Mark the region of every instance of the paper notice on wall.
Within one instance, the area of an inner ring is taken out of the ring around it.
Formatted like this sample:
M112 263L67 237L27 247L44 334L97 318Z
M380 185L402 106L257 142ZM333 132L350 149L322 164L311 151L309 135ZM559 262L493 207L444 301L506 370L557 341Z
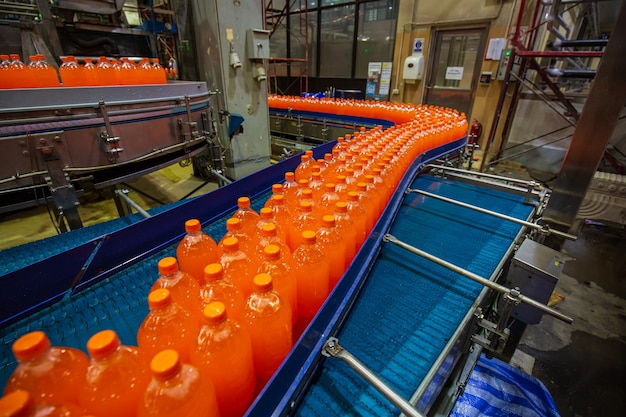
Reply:
M445 79L448 80L462 80L463 76L464 67L453 67L451 66L446 68L446 72Z
M388 96L390 88L390 84L392 72L392 62L383 62L381 71L379 91L379 95L382 97Z
M487 60L500 60L502 52L506 44L506 38L490 38L485 58Z

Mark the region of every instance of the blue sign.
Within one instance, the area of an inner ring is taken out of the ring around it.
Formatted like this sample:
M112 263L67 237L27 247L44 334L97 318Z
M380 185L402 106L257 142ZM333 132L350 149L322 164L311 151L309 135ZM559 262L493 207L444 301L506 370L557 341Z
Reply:
M416 38L414 39L413 48L413 55L418 54L422 54L425 40L424 38Z

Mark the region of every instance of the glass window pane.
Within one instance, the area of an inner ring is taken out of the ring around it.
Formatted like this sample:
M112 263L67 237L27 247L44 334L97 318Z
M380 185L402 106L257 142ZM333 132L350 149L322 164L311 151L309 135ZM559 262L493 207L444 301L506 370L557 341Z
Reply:
M319 46L320 50L320 77L330 77L347 78L351 77L353 46L353 41L355 21L355 5L347 5L328 9L321 10L321 20L320 24L321 42Z
M480 45L480 36L472 35L457 35L451 34L442 36L440 48L435 87L467 89L471 89L471 84L474 74L474 70L478 49Z
M309 1L309 2L310 7L315 5L310 3L320 3L320 6L331 6L338 5L351 2L354 2L354 0L321 0L321 2Z
M381 0L373 2L362 3L359 8L359 31L357 39L357 48L356 59L355 78L367 78L368 62L392 62L394 45L396 20L396 12L393 4L396 2L385 0Z
M282 23L276 27L270 38L270 56L273 58L287 58L287 29L286 24ZM272 69L272 75L279 76L287 76L287 66L277 61L272 63L271 67Z
M290 58L298 58L302 59L306 58L306 44L308 35L308 76L316 76L316 54L315 54L317 43L317 12L309 12L308 15L299 13L291 14L289 18L290 35ZM291 66L291 76L299 76L302 71L302 64L293 63Z

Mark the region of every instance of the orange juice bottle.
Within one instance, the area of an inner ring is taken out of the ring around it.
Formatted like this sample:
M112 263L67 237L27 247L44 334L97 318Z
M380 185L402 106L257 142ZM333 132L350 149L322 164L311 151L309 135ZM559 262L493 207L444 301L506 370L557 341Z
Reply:
M368 233L366 211L359 203L359 194L355 191L351 191L348 193L347 210L355 225L356 237L356 251L358 251L364 242Z
M271 208L274 204L273 196L276 195L283 195L283 185L278 183L272 185L272 194L269 199L265 202L264 207L269 207Z
M301 157L301 161L294 173L295 175L295 180L298 181L301 179L305 179L310 180L312 171L312 166L315 165L315 161L311 159L309 155L303 154Z
M158 263L158 268L160 275L151 288L151 292L157 289L164 288L169 289L171 294L172 300L178 304L184 309L192 314L199 310L200 301L199 296L199 284L193 277L185 272L179 270L178 264L176 258L172 257L168 257L161 259Z
M26 334L17 339L11 347L18 364L9 379L4 390L5 394L20 389L29 391L35 401L48 404L63 404L70 403L77 404L80 398L76 388L81 385L89 363L87 356L80 350L68 347L53 347L45 333L41 331L35 331Z
M191 344L199 329L199 312L188 312L172 301L171 292L167 289L158 289L149 293L148 300L150 311L140 326L137 333L137 344L147 363L155 355L164 349L170 348L178 351L185 362L189 362L189 351Z
M284 195L273 195L274 204L272 205L272 209L274 217L274 223L283 229L283 230L286 235L287 244L289 239L289 231L293 218L291 210L287 207L285 203L285 199Z
M256 382L253 358L252 346L249 333L236 322L228 317L224 304L217 301L209 304L204 310L204 324L200 330L195 343L191 350L192 364L198 367L202 377L208 377L213 383L221 417L242 416L252 402Z
M298 299L298 309L299 317L303 318L308 322L316 314L328 295L329 291L329 278L330 270L329 263L324 253L316 241L316 232L311 230L306 230L302 232L301 243L293 253L292 262L297 283Z
M297 304L297 282L295 277L292 272L292 268L289 261L282 256L283 252L280 246L269 244L264 249L264 261L259 267L257 273L264 273L268 274L272 277L274 289L287 300L291 308L292 317L292 326L296 323L298 317Z
M177 248L176 253L180 266L181 270L190 274L197 280L200 285L204 282L203 277L205 266L211 263L217 262L219 257L216 242L208 235L202 232L199 219L190 219L185 222L185 230L187 233L180 242Z
M152 377L139 403L137 417L219 417L220 414L213 384L210 379L201 377L198 368L183 362L177 351L172 349L166 349L155 355L150 363L150 368Z
M283 193L285 200L285 204L288 206L292 206L295 199L295 195L299 187L297 182L295 180L295 176L294 172L285 172L285 180L283 184Z
M145 390L149 379L148 372L141 366L146 364L140 360L139 350L134 347L121 345L116 333L111 330L104 330L93 335L87 342L87 349L91 357L91 362L87 371L84 383L76 388L82 387L81 405L87 413L99 417L115 416L122 417L135 417L137 412L137 405Z
M374 225L378 218L377 212L378 208L378 203L374 199L368 192L367 185L365 182L359 182L357 186L358 203L366 210L367 232L369 233L372 229Z
M9 74L10 78L8 82L8 88L29 88L34 86L34 81L31 72L27 66L20 60L20 56L17 54L10 54L10 59Z
M81 417L83 414L78 406L74 405L53 404L53 405L36 402L32 394L25 390L16 390L0 398L0 416L5 417Z
M94 86L99 85L98 71L92 61L92 58L85 58L85 62L83 66L84 82L83 86Z
M320 247L326 255L329 265L329 288L332 290L342 277L346 267L346 243L341 234L335 227L335 218L333 214L328 215L323 215L321 228L317 231L316 236L317 241Z
M340 201L340 196L335 191L336 185L333 183L326 183L324 189L324 193L321 197L319 204L315 208L317 216L320 220L327 214L333 215L335 210L335 203Z
M312 210L312 204L307 201L302 201L300 205L298 214L294 220L289 231L288 239L288 243L292 252L300 245L302 233L305 230L311 230L316 232L319 227L319 221Z
M235 320L241 322L244 315L245 299L241 290L231 281L224 277L224 269L220 263L213 263L206 266L204 270L204 275L205 283L200 290L200 294L202 305L202 314L206 306L215 300L224 303L230 314Z
M283 257L286 261L290 261L291 257L291 251L285 240L278 236L277 231L277 226L273 223L265 223L261 231L261 237L257 245L257 252L261 254L262 259L265 259L263 254L265 246L272 245L276 245L281 249L281 253Z
M257 232L256 229L256 225L259 220L259 214L250 207L251 203L249 197L241 197L237 199L238 208L235 212L232 217L237 218L241 221L241 227L252 239Z
M218 244L218 252L221 256L224 252L224 243L227 238L236 237L239 243L239 249L247 255L253 261L257 259L255 251L256 247L256 236L253 237L249 232L243 229L241 220L233 217L226 221L226 225L227 231Z
M312 191L312 197L315 203L317 204L324 192L324 183L321 178L321 172L313 172L311 175L311 179L309 182L308 186Z
M256 266L244 252L239 249L239 240L234 237L230 237L223 240L223 253L219 262L223 265L224 271L224 276L236 285L242 291L244 298L248 296L252 293L252 279L256 270Z
M255 369L259 386L266 384L288 354L293 344L292 337L292 317L291 308L286 298L281 296L278 292L273 290L272 277L266 273L256 274L253 280L254 291L248 298L246 304L246 323L251 337Z
M154 78L156 84L166 84L167 82L167 78L165 70L160 64L158 58L153 58L152 61L152 69L156 74Z
M338 195L340 201L346 201L347 199L347 194L350 190L349 191L348 186L346 183L346 176L344 175L338 175L336 178L335 187L335 191Z
M287 237L287 233L283 226L277 222L277 220L274 216L274 210L270 207L263 207L259 212L259 216L260 218L256 225L256 234L260 239L263 234L263 226L266 224L272 224L275 226L275 230L278 237L286 243ZM258 247L259 241L257 241L257 249Z
M347 212L347 202L337 202L335 205L335 211L334 215L335 219L335 227L342 237L344 241L346 250L346 258L345 269L348 268L355 256L357 249L357 237L355 224Z

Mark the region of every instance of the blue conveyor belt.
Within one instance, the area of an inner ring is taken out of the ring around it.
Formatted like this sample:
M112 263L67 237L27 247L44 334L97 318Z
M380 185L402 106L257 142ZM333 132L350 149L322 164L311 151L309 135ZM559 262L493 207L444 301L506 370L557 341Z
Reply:
M384 243L354 307L337 335L340 344L404 398L409 400L479 294L483 286L390 243ZM398 239L484 277L490 277L520 230L519 225L416 194L410 194L405 197L390 231ZM351 415L374 416L397 415L398 410L339 359L325 359L320 375L306 393L297 413L303 416ZM457 182L428 176L419 176L410 187L474 204L524 220L531 214L532 207L524 204L521 197Z

